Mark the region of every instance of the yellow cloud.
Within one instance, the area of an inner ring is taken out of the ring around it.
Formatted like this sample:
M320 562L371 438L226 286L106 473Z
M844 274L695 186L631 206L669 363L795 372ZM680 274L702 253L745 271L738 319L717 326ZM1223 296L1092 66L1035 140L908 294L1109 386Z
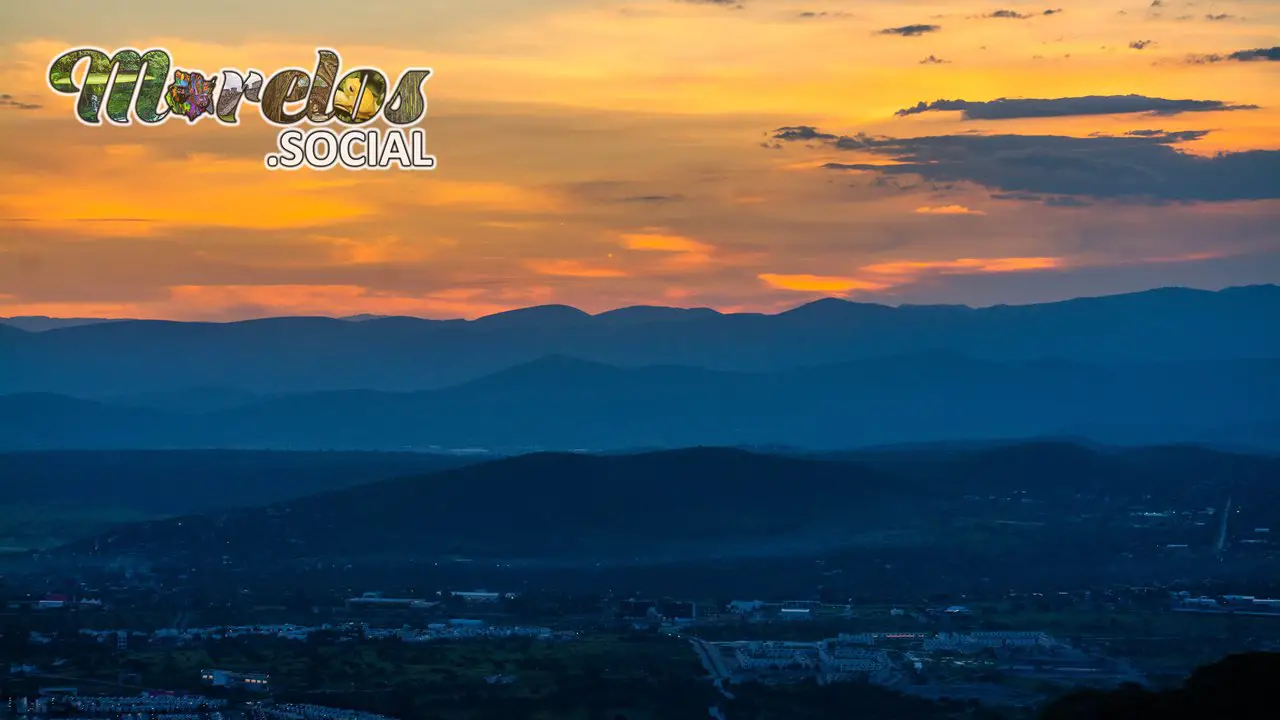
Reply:
M851 277L831 276L823 276L808 274L788 274L762 273L757 276L772 288L797 292L845 294L856 290L867 291L878 291L889 287L888 283L879 283Z
M930 275L1002 273L1052 269L1064 266L1060 258L1040 257L1036 258L1013 258L961 259L945 261L900 261L867 265L848 275L777 274L771 273L760 274L758 278L776 289L808 293L821 293L844 295L854 292L877 292L912 284Z
M1063 265L1062 258L1040 257L1020 258L1019 257L979 259L967 258L943 261L904 261L874 264L862 267L860 271L880 275L916 275L929 272L936 272L945 274L994 273L1054 269Z
M932 207L924 206L916 208L915 213L920 214L943 215L985 215L985 212L972 209L962 205L948 205L946 206Z
M621 269L591 266L581 261L569 259L544 259L540 260L527 260L524 265L538 274L559 277L588 278L613 278L626 277L627 273Z
M622 234L622 245L629 250L674 253L708 253L714 250L713 246L682 236L665 234L658 232Z

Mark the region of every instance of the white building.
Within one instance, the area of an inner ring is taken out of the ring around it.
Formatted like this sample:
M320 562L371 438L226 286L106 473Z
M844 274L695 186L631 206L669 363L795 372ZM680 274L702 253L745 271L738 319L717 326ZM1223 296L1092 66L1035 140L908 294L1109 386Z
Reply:
M890 660L886 652L831 643L822 645L819 650L819 659L824 670L830 673L841 674L872 674L890 667Z
M949 650L963 652L972 652L989 648L1023 648L1050 647L1056 644L1053 638L1043 632L1027 631L981 631L967 634L943 633L924 641L924 649L928 651Z
M269 676L265 674L253 673L240 673L216 669L206 669L201 671L201 680L206 684L218 687L239 688L261 692L266 692L269 688Z
M450 592L451 596L470 602L497 602L503 599L514 599L518 595L515 593L506 593L490 592L482 590L475 591L454 591Z
M738 648L735 652L737 661L742 668L750 670L773 669L808 669L817 666L817 658L813 648L804 648L774 643L754 643Z

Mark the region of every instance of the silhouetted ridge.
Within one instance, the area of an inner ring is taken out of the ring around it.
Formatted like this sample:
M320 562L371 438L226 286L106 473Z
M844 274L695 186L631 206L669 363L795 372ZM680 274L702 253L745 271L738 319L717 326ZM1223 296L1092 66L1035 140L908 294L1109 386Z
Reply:
M471 323L477 327L488 329L506 329L520 327L552 327L576 324L589 320L591 316L582 310L566 305L544 305L502 312L482 317Z
M1120 552L1155 552L1150 529L1135 528L1129 514L1133 507L1215 507L1230 493L1242 510L1239 527L1269 527L1280 505L1280 459L1183 449L1136 454L1094 451L1054 442L1023 446L950 452L854 454L835 461L707 447L628 455L540 453L332 491L262 507L128 525L64 549L68 556L108 559L138 553L195 568L204 563L285 564L323 557L328 562L425 562L452 553L478 558L595 562L814 553L854 547L876 554L898 546L973 561L986 578L1004 568L1025 575L1034 567L1051 568L1059 579L1119 572L1133 580L1135 563ZM1183 540L1209 546L1213 527Z
M593 316L594 321L612 324L626 324L691 320L712 317L722 315L718 311L708 308L692 308L688 309L657 306L632 306L603 312Z
M1234 654L1218 662L1198 668L1179 688L1152 692L1136 685L1127 685L1112 691L1087 690L1075 692L1053 702L1039 714L1040 720L1245 720L1272 718L1275 680L1280 677L1280 653L1266 652Z

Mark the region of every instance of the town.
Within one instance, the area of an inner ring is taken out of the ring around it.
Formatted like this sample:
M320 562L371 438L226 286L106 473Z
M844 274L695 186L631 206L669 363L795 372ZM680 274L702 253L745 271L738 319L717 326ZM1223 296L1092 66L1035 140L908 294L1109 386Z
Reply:
M600 661L611 667L603 679L682 677L700 684L727 706L749 689L854 683L930 700L969 701L1019 714L1073 688L1156 684L1214 656L1253 643L1258 650L1280 650L1280 643L1256 641L1280 630L1280 600L1228 591L1194 593L1187 589L1137 587L963 598L900 604L782 600L703 601L606 596L580 597L480 590L443 590L409 597L364 591L331 608L310 608L306 615L324 615L324 621L197 625L184 622L196 614L177 612L177 625L147 626L148 612L116 605L110 596L60 595L6 598L1 685L10 715L26 717L162 717L166 720L220 720L231 717L261 720L377 720L387 709L361 695L321 689L348 686L420 687L443 679L499 696L522 689L535 693ZM246 602L238 611L246 618L283 612ZM388 662L403 663L395 670L374 671ZM341 707L316 703L331 694ZM136 626L108 624L133 616Z

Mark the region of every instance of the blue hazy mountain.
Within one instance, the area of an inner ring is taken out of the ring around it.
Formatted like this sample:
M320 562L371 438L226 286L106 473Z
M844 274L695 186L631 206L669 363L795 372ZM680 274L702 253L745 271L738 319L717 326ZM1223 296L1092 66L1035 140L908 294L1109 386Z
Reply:
M29 332L42 332L55 329L105 323L130 321L126 319L100 318L56 318L45 316L17 316L6 318L0 318L0 324Z
M996 362L947 353L930 353L757 373L674 366L623 368L562 356L550 356L445 389L408 393L356 390L252 396L233 407L174 408L174 396L143 406L136 400L108 402L48 394L0 395L0 449L81 448L238 448L384 450L481 447L496 451L656 448L695 446L782 446L810 450L840 449L888 444L1069 436L1107 443L1136 444L1191 442L1280 448L1280 360L1256 359L1095 365L1059 360Z
M567 306L533 307L469 321L441 321L399 317L346 320L327 318L277 318L231 323L124 321L63 327L30 334L0 324L0 393L51 392L88 398L188 390L197 387L232 387L259 395L353 389L412 391L443 388L556 354L624 367L675 365L734 371L770 371L880 357L946 351L986 360L1021 361L1054 358L1096 364L1280 357L1280 286L1237 287L1215 292L1176 288L1036 305L971 308L960 306L889 306L826 299L778 314L721 314L711 310L639 307L591 315Z

